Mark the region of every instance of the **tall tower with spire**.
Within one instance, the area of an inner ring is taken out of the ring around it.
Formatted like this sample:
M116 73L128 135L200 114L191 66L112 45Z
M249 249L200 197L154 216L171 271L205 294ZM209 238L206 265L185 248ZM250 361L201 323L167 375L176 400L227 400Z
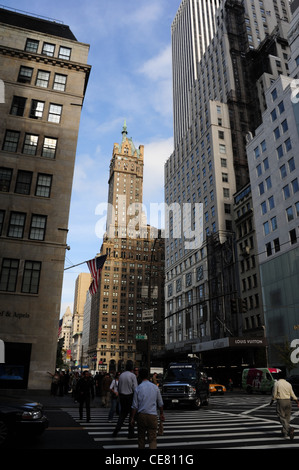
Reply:
M122 139L121 143L115 143L113 149L112 157L110 165L109 184L108 203L107 234L108 238L115 237L140 236L140 231L145 223L143 219L142 209L143 191L144 146L142 145L136 148L132 139L128 137L127 127L125 120L122 132Z
M158 232L147 225L142 213L143 185L144 146L135 147L132 138L129 139L125 120L122 130L122 138L120 143L114 143L110 165L108 199L107 229L101 249L101 254L108 254L101 276L100 286L96 295L92 297L91 318L88 355L89 365L97 370L109 371L122 370L127 360L132 360L139 366L149 364L148 350L151 349L151 359L158 356L164 346L164 241L161 237L153 238L153 234ZM154 308L154 320L151 326L143 321L143 311Z

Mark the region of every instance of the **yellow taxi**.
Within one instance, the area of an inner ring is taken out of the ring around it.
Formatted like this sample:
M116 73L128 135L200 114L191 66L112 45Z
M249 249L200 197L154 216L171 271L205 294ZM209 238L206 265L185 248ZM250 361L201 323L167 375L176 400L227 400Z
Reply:
M223 385L212 383L210 383L209 386L209 392L211 393L220 394L224 394L226 391L226 387Z

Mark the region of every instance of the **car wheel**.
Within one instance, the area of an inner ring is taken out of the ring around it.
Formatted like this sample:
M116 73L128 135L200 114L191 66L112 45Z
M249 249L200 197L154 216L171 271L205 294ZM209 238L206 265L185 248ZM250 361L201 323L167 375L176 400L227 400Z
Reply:
M193 405L195 409L199 409L201 406L201 401L200 397L197 397L195 401L194 400Z
M2 421L0 421L0 448L4 446L7 440L8 436L8 429L6 423Z

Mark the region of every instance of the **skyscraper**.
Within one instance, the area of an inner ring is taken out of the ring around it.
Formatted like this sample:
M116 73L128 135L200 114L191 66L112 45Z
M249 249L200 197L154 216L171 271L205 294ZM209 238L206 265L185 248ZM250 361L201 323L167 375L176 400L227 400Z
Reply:
M281 73L288 74L288 56L287 29L291 16L288 2L267 0L262 1L238 0L217 1L183 0L172 24L174 101L174 135L175 149L165 165L165 198L168 205L178 202L190 204L192 214L194 204L203 203L203 243L199 250L186 250L183 235L181 240L166 240L166 348L169 352L178 351L201 354L205 361L213 365L222 363L231 364L230 352L243 330L242 311L240 307L240 288L237 274L239 267L234 219L234 194L250 183L246 150L246 134L260 125L264 104L264 89ZM233 356L234 361L239 362L244 351L238 350ZM221 347L221 358L216 352Z
M101 254L108 254L102 273L100 285L97 293L92 299L88 356L92 358L97 357L96 368L113 371L124 367L126 360L130 359L139 364L147 364L148 351L157 352L164 346L164 324L162 320L164 313L164 241L156 230L147 225L142 212L143 185L144 146L135 147L133 140L128 137L126 122L122 130L122 141L114 144L110 166L108 194L107 229L101 249ZM144 322L143 311L154 308L154 321L149 332L149 324Z

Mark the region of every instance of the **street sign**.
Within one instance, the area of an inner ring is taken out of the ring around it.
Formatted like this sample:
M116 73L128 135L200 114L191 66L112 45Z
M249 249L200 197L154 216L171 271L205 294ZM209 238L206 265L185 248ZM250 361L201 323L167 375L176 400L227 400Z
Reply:
M147 336L145 333L144 335L140 334L136 334L136 339L139 340L147 340Z
M154 309L150 309L146 310L143 310L142 315L142 321L145 322L152 322L154 319Z

